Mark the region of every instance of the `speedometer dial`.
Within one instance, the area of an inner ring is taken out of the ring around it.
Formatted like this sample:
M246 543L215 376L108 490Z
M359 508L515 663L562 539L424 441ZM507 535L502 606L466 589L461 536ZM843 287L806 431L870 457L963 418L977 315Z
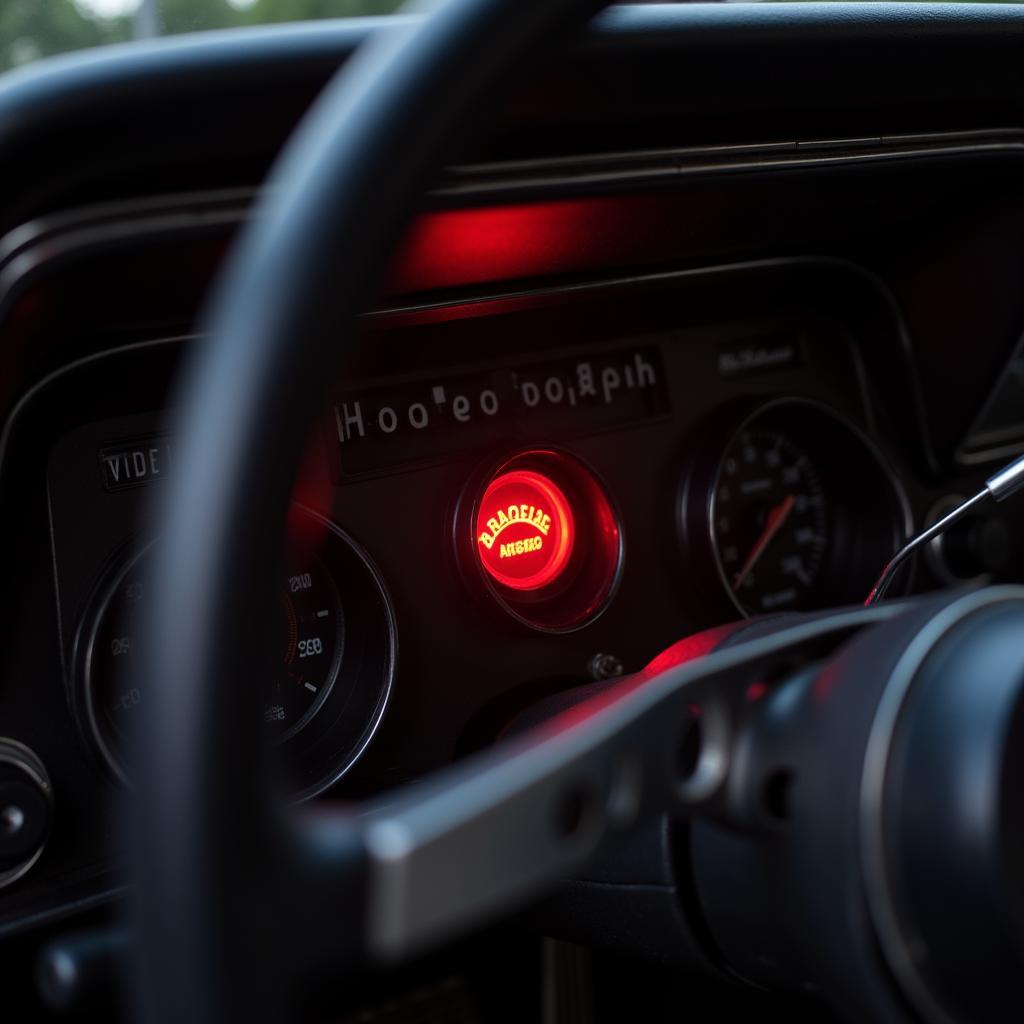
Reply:
M711 423L694 442L695 454L683 487L681 521L684 554L699 581L717 575L724 596L745 615L820 608L863 601L873 581L909 529L905 497L877 449L861 431L821 404L801 399L780 399L767 403L745 417L727 416ZM720 620L728 609L704 602L702 610Z
M826 494L819 473L807 451L779 430L746 430L739 434L726 454L714 496L712 527L724 574L735 598L748 613L806 606L821 572L828 541Z

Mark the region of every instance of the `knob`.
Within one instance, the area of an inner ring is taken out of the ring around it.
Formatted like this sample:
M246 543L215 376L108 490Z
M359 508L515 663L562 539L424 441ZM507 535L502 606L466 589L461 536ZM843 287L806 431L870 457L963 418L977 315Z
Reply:
M7 885L24 875L34 864L41 854L49 834L52 817L52 787L44 766L38 757L28 748L14 740L0 737L0 886Z

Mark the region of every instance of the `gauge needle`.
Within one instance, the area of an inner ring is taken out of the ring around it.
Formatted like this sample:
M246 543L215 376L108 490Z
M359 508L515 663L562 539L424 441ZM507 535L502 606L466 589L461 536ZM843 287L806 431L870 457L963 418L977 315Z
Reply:
M738 589L747 577L771 542L788 518L795 502L795 496L789 494L779 504L772 508L768 515L762 532L754 545L742 567L733 579L733 588Z

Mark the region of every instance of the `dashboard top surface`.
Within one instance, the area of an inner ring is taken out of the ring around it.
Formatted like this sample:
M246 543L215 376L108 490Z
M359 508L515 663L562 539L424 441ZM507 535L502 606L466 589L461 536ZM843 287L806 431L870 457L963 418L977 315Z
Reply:
M709 143L879 137L894 132L1015 127L1021 124L1024 85L1013 72L1024 23L1015 5L845 4L683 4L613 9L600 16L565 58L544 57L500 103L497 116L448 162L456 164ZM5 76L0 85L0 234L49 210L146 194L260 183L283 140L333 71L370 34L389 22L348 21L186 37L57 59ZM58 158L70 148L79 154L73 167ZM953 48L961 75L948 75ZM263 102L249 102L255 88ZM200 109L188 102L202 96Z

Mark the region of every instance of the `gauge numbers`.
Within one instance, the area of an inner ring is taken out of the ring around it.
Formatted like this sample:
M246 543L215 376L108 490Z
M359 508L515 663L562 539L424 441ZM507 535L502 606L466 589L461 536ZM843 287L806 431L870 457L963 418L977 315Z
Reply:
M274 733L282 739L290 738L303 728L322 706L337 676L343 640L343 619L334 582L326 567L314 562L308 565L299 564L286 574L284 587L282 591L284 638L284 672L270 679L264 701L264 718Z
M375 735L389 702L397 652L394 617L384 583L368 556L344 531L316 512L297 508L292 518L282 575L278 576L273 618L253 655L255 663L265 666L253 680L251 703L238 700L239 726L259 708L268 740L276 749L272 764L291 800L305 800L334 784L358 761ZM132 774L126 738L147 698L139 647L146 641L142 624L148 614L151 547L142 547L110 566L100 579L76 627L73 656L73 703L85 737L118 779L128 783Z
M740 402L716 414L696 430L681 483L678 510L681 545L690 580L700 582L694 609L711 626L736 610L748 615L827 608L863 601L881 568L899 547L911 525L902 486L876 445L862 429L827 405L811 399L781 396L757 405Z
M276 648L283 663L267 679L262 714L271 734L278 740L288 739L306 726L324 703L338 674L343 638L343 620L337 591L329 570L316 561L291 566L280 592L280 608ZM145 687L137 669L138 625L148 591L147 559L144 554L129 563L118 580L98 624L91 652L88 676L104 747L112 750L119 746L135 713L143 701Z
M751 614L810 607L828 547L828 524L826 498L820 475L807 451L782 431L766 428L743 430L733 440L722 459L712 499L712 529L714 544L726 586L742 611Z

